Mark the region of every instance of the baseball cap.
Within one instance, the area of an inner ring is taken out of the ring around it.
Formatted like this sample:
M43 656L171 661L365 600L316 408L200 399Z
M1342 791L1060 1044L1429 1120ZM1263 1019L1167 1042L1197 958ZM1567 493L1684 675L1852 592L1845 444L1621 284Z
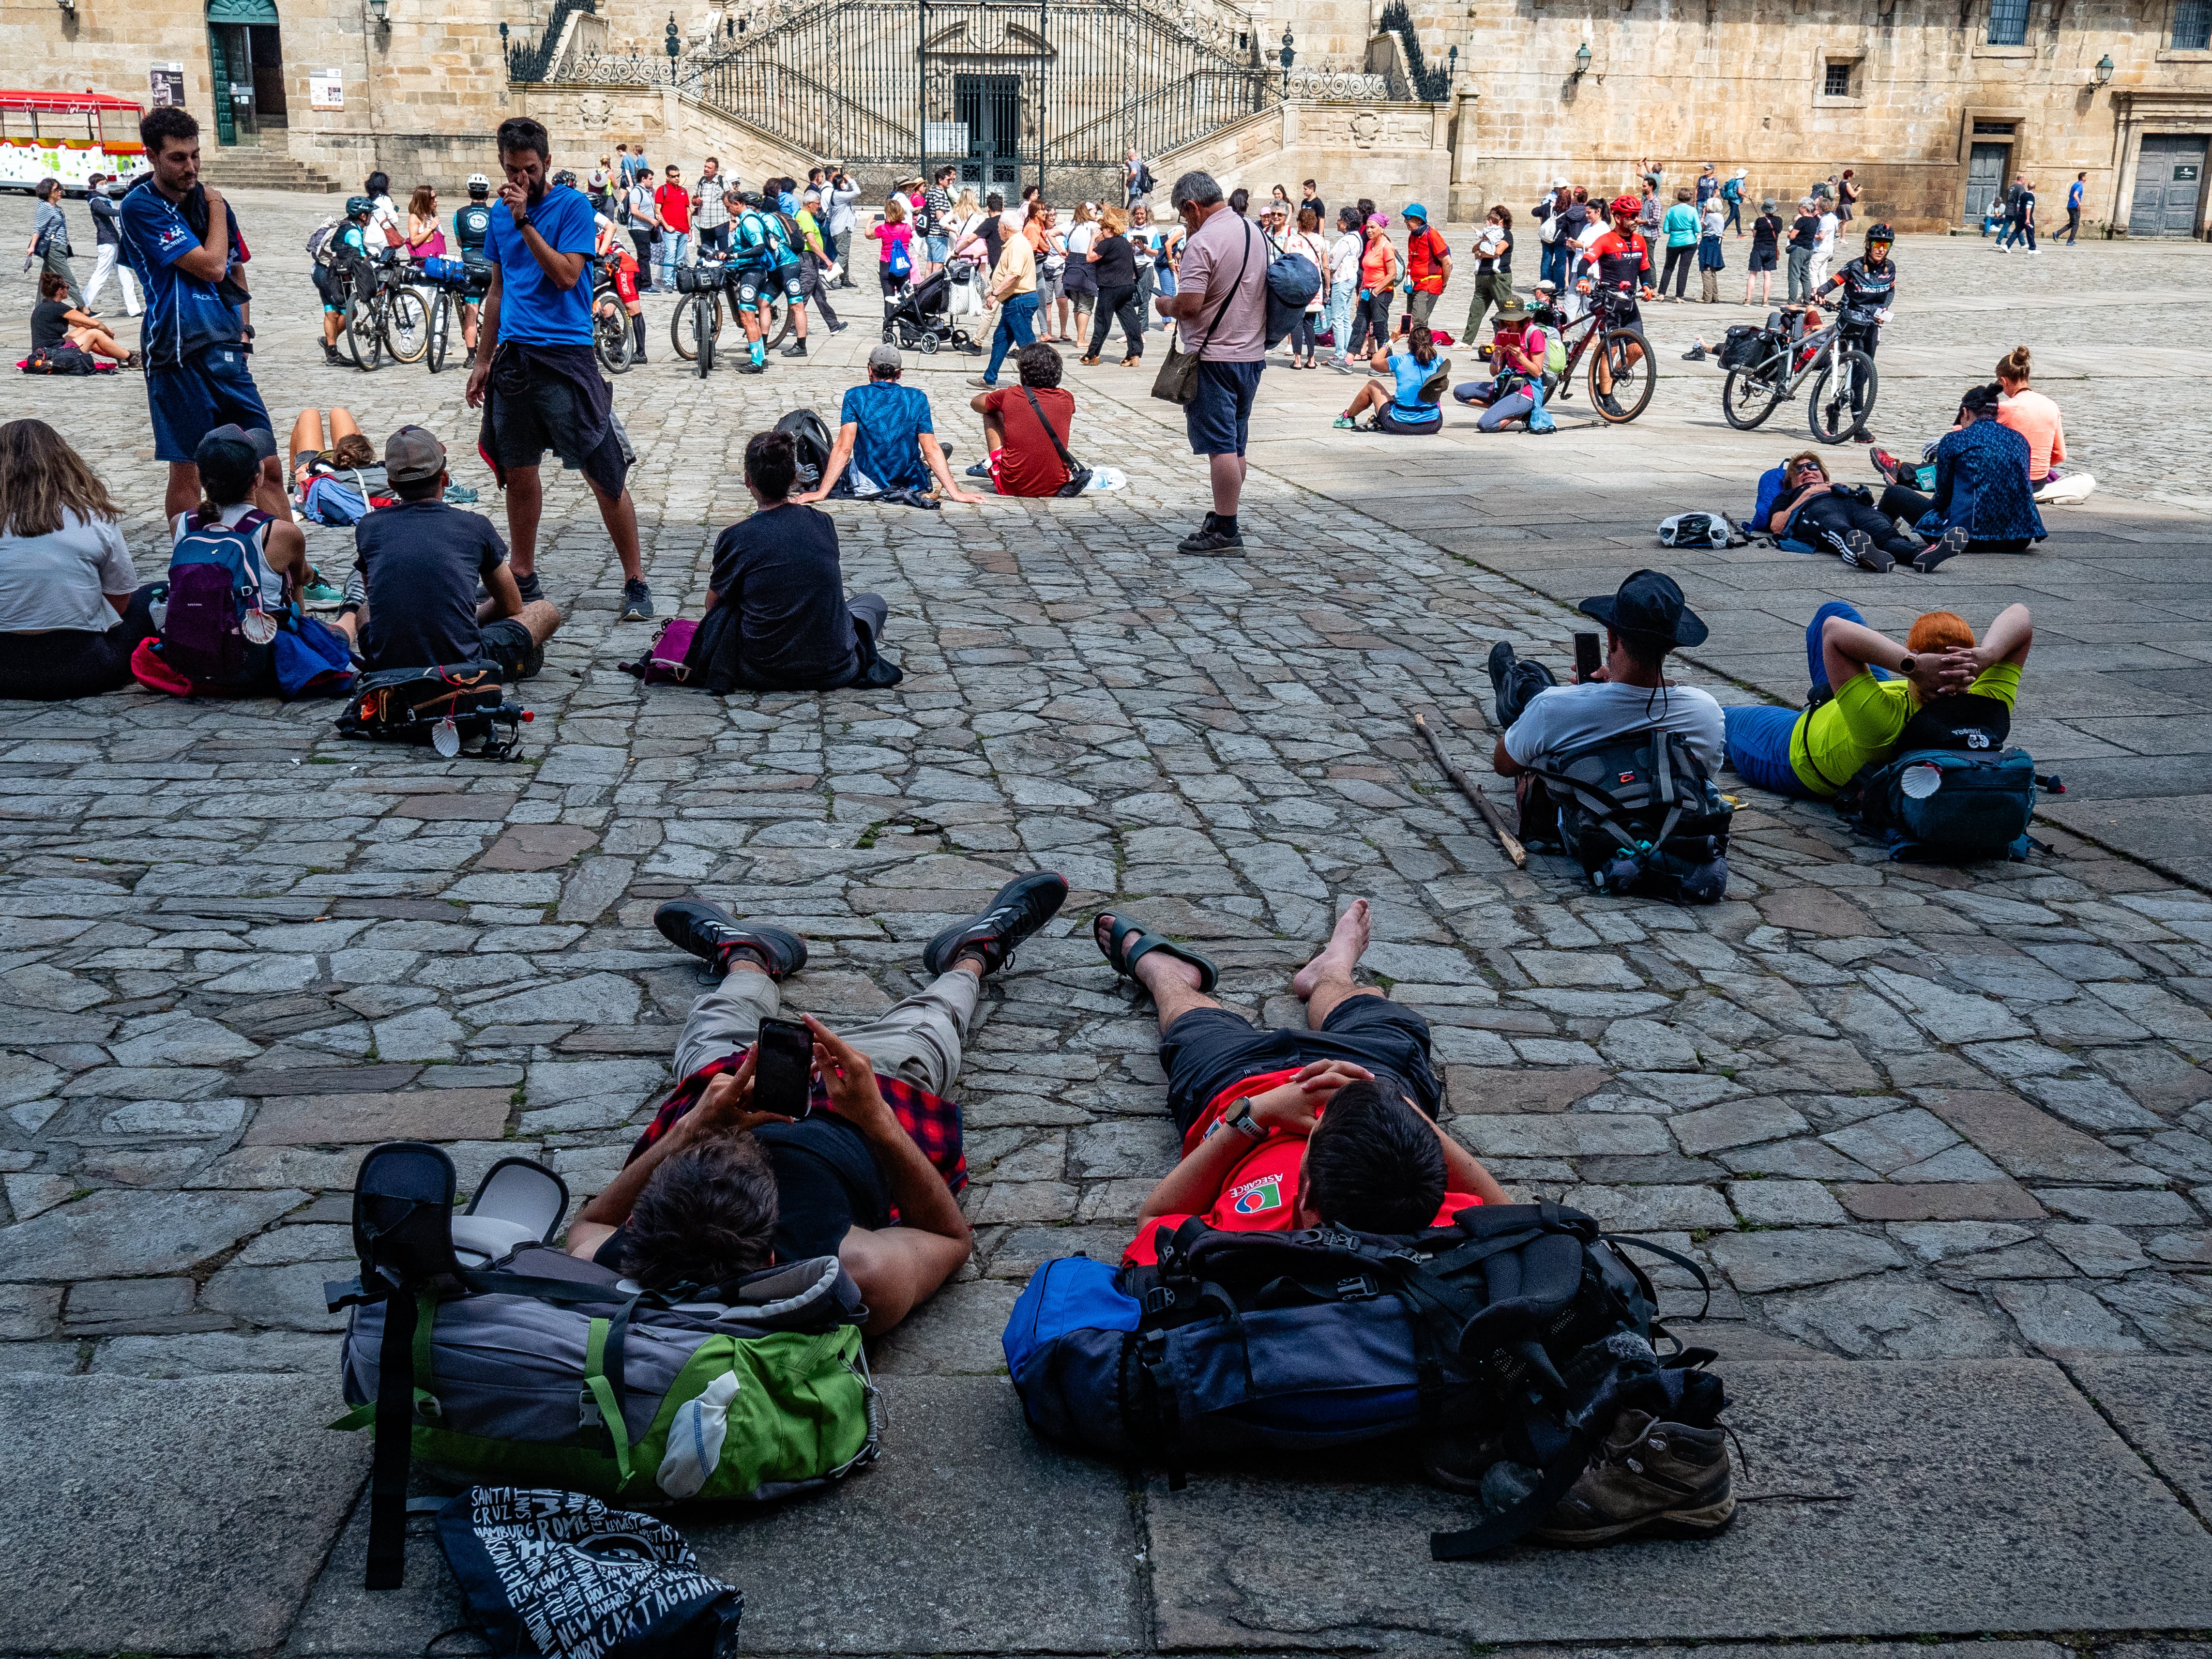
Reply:
M208 439L220 439L245 444L252 449L258 459L265 460L275 458L278 450L272 432L265 428L246 428L233 422L213 429L206 434Z
M1401 210L1401 219L1419 219L1425 222L1428 217L1425 205L1417 201L1407 204Z
M411 424L399 428L387 439L384 453L387 477L392 483L416 483L433 479L447 469L447 453L441 442L428 429Z
M1625 580L1613 595L1592 597L1582 602L1577 610L1622 634L1638 634L1654 637L1675 646L1693 647L1707 640L1709 629L1686 606L1682 591L1672 578L1650 569L1639 569Z
M881 368L896 371L902 369L902 356L897 347L886 343L874 345L868 353L867 365L871 371Z

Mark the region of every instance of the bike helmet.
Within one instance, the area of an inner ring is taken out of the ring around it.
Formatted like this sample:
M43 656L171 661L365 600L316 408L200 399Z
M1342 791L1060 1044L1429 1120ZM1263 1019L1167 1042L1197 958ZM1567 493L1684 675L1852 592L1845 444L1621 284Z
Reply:
M370 197L357 195L348 198L345 204L345 214L349 218L367 216L374 212L375 205L374 202Z
M574 187L577 182L577 176L573 170L564 169L555 174L550 182L554 186Z
M488 195L490 186L487 177L480 173L471 173L466 182L467 190L472 197Z
M1614 198L1610 204L1612 212L1616 219L1625 216L1632 218L1640 212L1641 204L1638 198L1625 194Z
M1875 243L1893 244L1895 239L1891 227L1885 222L1878 222L1869 227L1864 240L1869 247Z

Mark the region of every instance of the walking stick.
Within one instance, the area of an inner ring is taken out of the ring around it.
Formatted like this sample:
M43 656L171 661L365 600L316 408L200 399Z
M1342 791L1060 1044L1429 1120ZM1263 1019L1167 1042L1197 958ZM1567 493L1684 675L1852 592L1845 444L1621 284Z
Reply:
M1520 841L1506 826L1502 814L1484 793L1448 756L1435 731L1428 725L1421 713L1413 714L1413 724L1424 735L1442 768L1452 782L1470 799L1492 830L1502 850L1517 869L1526 867L1527 854Z

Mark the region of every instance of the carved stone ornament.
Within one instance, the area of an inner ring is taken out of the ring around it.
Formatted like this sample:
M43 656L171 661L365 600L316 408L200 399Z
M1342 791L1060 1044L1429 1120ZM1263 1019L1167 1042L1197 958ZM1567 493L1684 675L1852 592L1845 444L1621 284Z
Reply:
M1385 77L1377 74L1294 69L1288 78L1290 98L1334 102L1386 101L1389 96Z
M588 130L603 130L610 125L613 111L612 100L604 94L588 93L580 98L578 103L578 115L580 124Z
M1354 144L1362 149L1372 148L1381 133L1382 124L1381 118L1376 112L1363 109L1353 112L1348 120L1350 135Z

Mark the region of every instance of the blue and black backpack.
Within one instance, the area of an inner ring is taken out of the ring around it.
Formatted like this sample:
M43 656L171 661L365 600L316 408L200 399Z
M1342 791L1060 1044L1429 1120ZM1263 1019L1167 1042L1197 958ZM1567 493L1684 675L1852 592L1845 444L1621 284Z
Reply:
M2010 711L1995 699L1968 694L1936 700L1914 716L1889 760L1864 769L1836 796L1836 807L1863 831L1887 843L1892 861L1961 862L2003 858L2026 860L2033 843L2028 833L2040 786L2054 793L2065 792L2058 777L2039 777L2027 751L2006 745Z

